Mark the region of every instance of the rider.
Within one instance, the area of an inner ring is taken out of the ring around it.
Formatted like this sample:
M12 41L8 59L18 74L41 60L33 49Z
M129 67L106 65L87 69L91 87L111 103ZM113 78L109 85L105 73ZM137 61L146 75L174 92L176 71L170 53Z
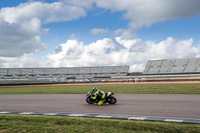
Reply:
M93 99L100 99L100 101L98 103L99 106L101 106L105 100L105 93L104 92L99 90L95 87L92 89L94 93L94 95Z

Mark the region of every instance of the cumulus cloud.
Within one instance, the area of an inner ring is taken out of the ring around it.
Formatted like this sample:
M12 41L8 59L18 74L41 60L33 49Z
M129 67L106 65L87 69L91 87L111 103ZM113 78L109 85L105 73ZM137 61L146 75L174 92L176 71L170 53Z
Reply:
M93 5L94 0L61 0L64 2L68 4L76 5L79 6L87 8L92 8L92 3Z
M92 35L96 35L100 34L105 36L106 35L113 36L117 36L121 35L121 37L126 38L133 38L135 36L132 32L131 30L127 29L122 29L120 28L115 30L111 30L107 28L105 29L98 28L94 28L90 30L90 32Z
M4 57L0 57L0 67L2 68L6 67L4 68L9 67L14 67L14 65L15 67L14 62L17 58Z
M17 67L24 68L29 68L42 66L40 62L36 59L28 56L29 55L24 54L26 55L24 55L18 59L19 63L18 63Z
M141 28L145 26L151 26L152 24L169 20L180 18L185 18L192 17L198 15L200 15L200 7L199 9L200 1L198 0L175 0L177 1L171 0L122 0L124 1L118 0L95 0L96 3L98 7L110 9L113 11L120 12L124 12L123 17L126 19L130 20L129 25L130 28L134 28L136 29Z
M55 48L54 53L47 55L48 62L45 64L48 66L55 66L53 67L64 66L72 67L81 66L87 66L110 65L130 65L131 71L143 71L146 64L149 59L159 59L180 58L197 57L200 52L200 49L192 46L193 42L193 39L181 40L177 40L171 37L158 43L152 41L148 41L144 42L140 39L124 39L121 37L114 38L106 38L87 45L75 39L71 40L67 40L66 43L61 44Z
M27 21L31 20L33 18L38 18L42 23L47 24L45 23L58 22L67 21L76 19L82 16L85 16L86 14L85 10L81 7L70 5L60 2L49 3L35 2L26 2L28 3L23 3L16 7L9 7L1 9L1 14L0 16L3 16L4 20L5 21L11 24L13 23L17 23L22 22L26 20Z
M0 11L0 57L19 57L25 55L23 54L27 54L36 53L42 51L46 48L45 44L40 42L40 36L44 33L48 32L48 29L44 29L41 27L43 23L44 24L54 22L70 21L86 15L85 11L82 7L78 7L73 5L68 5L64 3L60 2L49 3L35 2L26 2L28 3L23 3L16 7L10 7L2 8Z
M144 27L148 27L156 23L163 22L168 20L172 20L182 18L188 18L200 15L200 7L199 9L200 1L198 0L175 0L177 1L171 0L120 0L86 0L82 1L76 0L63 0L67 3L71 3L71 4L85 7L89 7L91 8L95 3L97 7L108 9L114 12L122 12L123 14L123 18L126 19L130 20L129 25L128 23L129 28L135 29L139 29Z
M27 68L36 67L43 66L42 61L38 61L37 59L29 57L26 53L25 55L24 55L20 57L0 57L0 67L3 68L18 68L22 67L23 68Z
M177 1L171 0L120 0L86 0L82 1L78 0L63 0L67 3L72 3L70 4L86 7L90 7L90 9L94 3L97 7L109 9L113 11L114 12L122 12L123 14L123 18L126 19L130 20L129 24L129 28L139 29L145 26L149 27L150 26L154 24L159 22L163 22L167 20L171 20L181 18L188 18L200 15L200 7L199 9L200 1L198 0L175 0Z
M94 28L89 31L94 35L101 34L107 34L109 31L108 27L107 29Z
M45 49L45 44L40 42L40 33L42 30L40 27L40 20L34 18L28 22L24 22L23 25L19 24L10 24L5 22L0 25L1 30L0 31L0 56L5 57L18 57L24 55L22 54L31 53L35 53L40 52L40 51Z

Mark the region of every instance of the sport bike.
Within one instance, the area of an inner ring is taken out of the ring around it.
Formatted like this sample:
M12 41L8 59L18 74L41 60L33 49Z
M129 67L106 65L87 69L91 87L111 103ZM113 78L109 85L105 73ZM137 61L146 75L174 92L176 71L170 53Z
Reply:
M114 104L117 102L117 98L116 100L115 96L113 92L107 92L106 94L104 103ZM93 91L89 91L86 96L86 101L89 105L90 104L98 103L101 99L95 99L95 101L92 97L94 96L94 92Z

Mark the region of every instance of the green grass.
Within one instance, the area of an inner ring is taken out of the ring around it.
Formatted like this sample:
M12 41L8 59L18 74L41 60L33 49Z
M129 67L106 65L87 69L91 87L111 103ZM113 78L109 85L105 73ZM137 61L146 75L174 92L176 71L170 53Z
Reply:
M117 94L200 94L200 84L177 84L151 85L96 85L94 84L96 87L106 92L111 91L115 92ZM18 87L7 87L1 86L0 89L0 94L85 94L90 90L91 90L93 86L47 86L43 87L39 86L31 87L24 86Z
M199 133L200 131L200 125L198 124L191 124L175 123L161 122L139 121L128 120L106 119L95 118L73 117L54 116L32 115L16 115L0 114L0 133L20 133L24 132L39 133L49 132L54 133L58 132L60 133L64 132L68 133L86 133L84 132L91 133L126 133Z

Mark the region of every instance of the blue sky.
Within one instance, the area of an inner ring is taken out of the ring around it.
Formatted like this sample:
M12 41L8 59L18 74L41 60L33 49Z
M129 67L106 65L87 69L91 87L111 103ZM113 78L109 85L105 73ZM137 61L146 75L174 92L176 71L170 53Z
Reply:
M191 58L200 57L200 11L199 7L200 3L198 0L135 0L124 0L123 2L119 0L100 0L87 0L83 1L75 0L7 0L0 3L0 67L80 67L84 66L115 65L130 65L130 71L143 71L148 60L159 59L186 58Z

